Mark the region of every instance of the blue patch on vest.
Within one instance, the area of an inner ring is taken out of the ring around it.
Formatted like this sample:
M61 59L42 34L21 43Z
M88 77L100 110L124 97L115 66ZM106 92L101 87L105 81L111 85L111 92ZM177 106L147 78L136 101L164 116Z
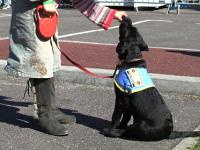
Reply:
M154 87L153 81L152 80L148 73L146 68L140 67L136 68L120 68L114 78L114 82L117 87L123 92L130 94L141 91L148 88L153 87Z

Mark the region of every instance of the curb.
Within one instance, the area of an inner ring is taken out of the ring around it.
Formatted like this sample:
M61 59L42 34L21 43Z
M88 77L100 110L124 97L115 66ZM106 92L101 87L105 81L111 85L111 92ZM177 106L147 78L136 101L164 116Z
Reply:
M150 73L151 76L155 84L159 91L164 92L169 92L185 94L200 96L200 77L177 76L173 75L154 74ZM101 79L92 77L80 71L78 68L70 66L62 66L60 71L55 74L55 75L58 81L59 80L64 81L72 83L85 84L89 85L98 86L112 87L113 85L113 80L111 79ZM112 75L114 71L115 70L102 69L86 68L93 72L98 74L105 75ZM4 60L0 60L0 75L7 75L5 71L2 69L6 66L6 61Z
M196 77L178 76L172 75L154 74L150 73L151 76L157 88L162 92L172 92L185 94L189 94L193 95L200 96L200 77ZM85 74L76 68L75 67L67 66L62 66L61 71L56 74L56 75L59 79L67 81L72 83L76 83L92 85L99 86L105 86L112 87L113 85L113 80L111 79L101 79L95 78ZM112 75L114 71L115 70L100 69L88 68L89 70L98 74L105 75Z
M200 96L200 77L196 77L176 76L172 75L154 74L150 73L151 76L155 84L159 91L164 92L169 92L186 94ZM92 85L99 86L103 86L112 87L113 85L113 80L111 79L100 79L92 77L81 72L73 67L74 68L71 67L69 68L65 66L66 69L62 69L56 76L60 79L68 82L75 83ZM115 70L111 70L97 69L87 68L90 70L98 74L105 75L112 75L114 71Z

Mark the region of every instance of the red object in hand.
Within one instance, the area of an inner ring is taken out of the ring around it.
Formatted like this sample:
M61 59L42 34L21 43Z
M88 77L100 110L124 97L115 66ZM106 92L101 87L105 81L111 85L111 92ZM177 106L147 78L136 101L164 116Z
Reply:
M56 33L58 21L58 17L57 13L47 13L44 9L43 5L39 5L36 7L35 14L37 25L37 30L38 34L44 38L49 38L51 37Z

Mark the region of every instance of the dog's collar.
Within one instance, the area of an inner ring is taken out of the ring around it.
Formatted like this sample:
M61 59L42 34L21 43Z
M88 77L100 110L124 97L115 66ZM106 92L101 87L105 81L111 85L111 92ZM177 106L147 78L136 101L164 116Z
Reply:
M136 62L144 60L143 58L135 58L137 59L125 60L121 60L120 59L119 64L127 63Z

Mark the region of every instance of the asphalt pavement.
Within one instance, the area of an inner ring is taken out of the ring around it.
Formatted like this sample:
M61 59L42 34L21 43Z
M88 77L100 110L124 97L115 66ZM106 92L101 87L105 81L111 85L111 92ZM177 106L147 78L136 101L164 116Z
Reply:
M45 134L35 129L34 124L31 124L31 118L33 110L32 105L32 97L27 97L22 99L26 83L24 79L0 76L0 109L0 116L0 146L2 150L56 150L122 150L142 150L146 149L151 150L170 150L176 146L183 138L179 138L170 140L168 139L156 142L149 142L130 140L126 140L118 138L109 138L105 137L99 133L102 129L109 126L110 121L113 110L115 95L112 87L100 87L88 85L70 83L62 81L56 81L56 94L58 107L62 108L62 111L67 114L74 114L77 118L77 123L68 125L69 132L69 136L63 137L57 137ZM174 129L177 131L192 131L199 125L200 121L200 100L198 96L185 95L174 93L162 93L163 96L173 115L174 121Z
M77 118L77 123L68 125L69 132L69 136L63 137L57 137L48 135L38 131L32 122L32 111L33 113L32 102L33 98L27 96L23 100L23 96L26 83L26 79L19 78L7 77L3 69L6 63L6 57L8 53L8 35L10 15L10 10L0 11L0 22L5 22L0 24L0 107L0 148L3 150L67 150L65 149L74 150L142 150L146 149L151 150L171 150L184 139L178 138L172 140L168 139L156 142L148 142L105 137L99 133L103 128L109 126L114 104L115 95L113 89L113 83L112 79L97 79L84 74L63 59L63 63L62 70L56 74L56 91L57 103L64 113L69 114L74 114ZM199 64L199 39L200 35L199 24L199 11L181 11L179 15L170 14L166 15L166 9L160 9L153 11L144 11L137 13L131 10L127 11L130 16L145 38L152 50L151 56L147 55L145 56L150 64L150 68L153 79L166 102L172 112L174 120L174 129L177 131L193 131L200 123L200 87L200 73L198 68ZM84 52L88 52L84 56L84 61L79 61L84 65L97 73L104 74L112 74L113 70L113 51L110 54L108 49L114 50L114 48L118 40L118 32L117 28L118 22L113 23L113 28L106 32L102 32L99 28L85 18L81 17L80 13L72 9L60 9L60 19L59 30L62 50L70 47L65 44L72 44L68 52L75 52L75 60L83 57ZM105 61L112 66L102 67L101 59L105 58L101 53L87 49L92 47L96 43L95 47L104 53L108 54ZM160 67L160 65L170 66L168 64L173 65L172 70L167 67ZM101 57L100 61L96 56L91 60L93 54ZM155 62L160 62L164 58L168 58L160 64ZM173 58L168 57L169 52L170 54ZM183 67L184 71L178 67ZM160 49L155 50L156 46ZM80 46L81 42L85 44ZM91 63L88 65L89 59ZM185 150L183 148L178 150ZM157 68L153 64L158 66ZM186 65L188 69L185 69Z

